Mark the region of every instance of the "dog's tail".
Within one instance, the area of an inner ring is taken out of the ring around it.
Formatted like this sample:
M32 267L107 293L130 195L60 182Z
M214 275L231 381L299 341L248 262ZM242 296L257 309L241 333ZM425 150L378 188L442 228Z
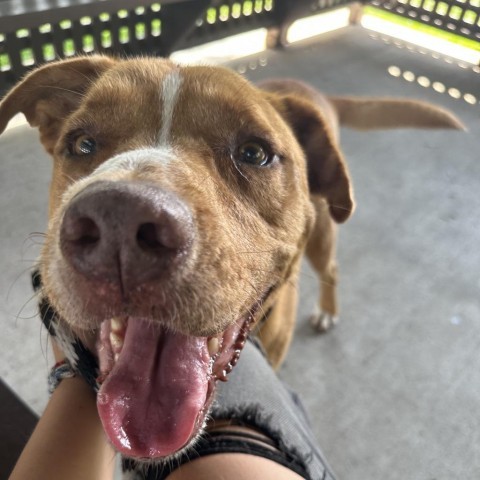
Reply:
M413 128L448 129L467 130L462 122L454 115L447 110L426 102L406 99L363 97L346 97L328 96L329 101L335 108L341 125L360 130L404 128Z

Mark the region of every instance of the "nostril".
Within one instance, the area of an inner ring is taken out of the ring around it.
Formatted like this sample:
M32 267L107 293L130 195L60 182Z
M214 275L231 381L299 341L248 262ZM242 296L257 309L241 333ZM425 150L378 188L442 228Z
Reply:
M137 243L142 249L163 254L168 250L173 251L179 251L187 246L188 240L181 223L166 215L160 221L155 223L150 222L141 224L138 228L136 237Z
M157 226L153 223L143 223L139 228L137 232L137 240L138 244L142 249L147 250L158 250L165 247L161 242L158 236L157 231Z
M80 217L71 222L68 222L64 229L64 239L79 246L89 246L95 244L99 241L101 236L99 228L95 221L88 217Z
M79 237L76 242L82 245L90 245L96 243L100 240L100 231L97 225L92 219L88 218L80 218L78 221L80 230L82 233Z

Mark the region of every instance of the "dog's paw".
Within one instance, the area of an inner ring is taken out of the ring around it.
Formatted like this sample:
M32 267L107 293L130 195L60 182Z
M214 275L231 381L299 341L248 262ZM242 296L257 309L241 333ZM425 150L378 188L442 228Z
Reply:
M310 316L309 321L310 324L314 330L320 333L323 333L334 327L338 322L338 316L333 315L329 313L321 311L316 311Z

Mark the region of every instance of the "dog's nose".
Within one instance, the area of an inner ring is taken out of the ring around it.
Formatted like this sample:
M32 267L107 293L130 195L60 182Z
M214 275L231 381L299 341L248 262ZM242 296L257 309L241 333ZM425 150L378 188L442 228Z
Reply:
M195 234L194 225L191 212L185 203L175 195L150 184L102 181L91 184L73 198L63 217L60 233L60 247L64 257L74 269L89 279L120 285L125 293L145 283L169 277L174 271L183 267L188 260Z

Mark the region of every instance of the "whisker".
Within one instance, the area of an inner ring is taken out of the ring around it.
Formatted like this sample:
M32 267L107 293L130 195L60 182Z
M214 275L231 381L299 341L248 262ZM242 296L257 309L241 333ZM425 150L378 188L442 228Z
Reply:
M263 296L263 292L259 292L259 291L255 285L248 280L248 282L252 288L255 292L256 293L256 297L259 299L262 294ZM257 302L257 305L259 309L262 316L263 318L266 314L266 312L263 307L263 304ZM249 313L251 314L254 313L250 311Z
M40 323L39 338L42 355L45 360L45 363L47 367L48 367L51 362L49 362L48 355L49 351L52 351L48 348L49 346L49 341L51 337L47 330L44 328L42 323ZM44 331L46 332L45 341L46 342L42 342L42 335Z
M276 251L276 249L270 249L272 250L267 250L261 251L263 250L242 251L236 252L237 255L248 254L258 255L259 254L265 254L272 253Z
M48 236L44 233L40 232L31 232L25 239L22 244L22 256L24 252L25 244L29 241L31 241L33 245L41 245L44 243L42 242L38 242L38 244L35 240L39 238L43 240ZM26 248L30 248L30 245L29 247Z
M63 178L64 178L70 183L75 183L76 180L71 176L65 172L62 172L62 174Z
M233 164L235 168L244 179L248 182L250 182L250 179L246 176L245 175L238 166L236 162L234 160Z
M332 207L349 212L353 211L352 210L351 208L348 208L344 206L332 203L329 203L329 206Z
M55 85L38 85L37 88L44 88L57 90L64 91L70 93L72 93L82 98L86 97L84 93L69 89Z
M38 293L36 292L34 292L25 302L22 306L17 314L16 316L15 314L15 325L17 325L18 320L23 320L23 318L21 316L22 313L25 308L29 305L31 301L37 297L38 297ZM27 317L24 319L28 319L33 317Z
M25 273L33 269L38 265L32 265L30 264L36 262L36 260L32 261L29 261L30 266L20 271L16 276L7 290L6 299L7 303L10 299L10 296L13 289L16 284Z
M309 280L313 280L318 279L318 276L314 273L309 272L311 271L304 271L304 269L301 269L299 273L299 279L300 277L304 278L308 278Z

